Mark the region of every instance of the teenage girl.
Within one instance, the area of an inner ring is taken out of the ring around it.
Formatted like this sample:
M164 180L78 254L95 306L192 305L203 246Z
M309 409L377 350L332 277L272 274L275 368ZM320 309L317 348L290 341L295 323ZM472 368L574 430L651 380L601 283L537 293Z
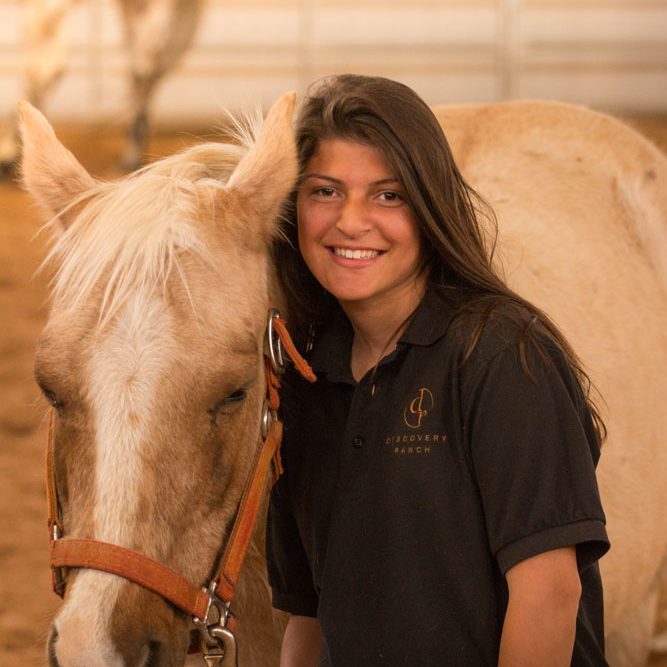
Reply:
M290 222L274 248L292 323L303 341L318 379L314 385L290 376L284 392L284 474L271 493L267 549L274 606L290 614L281 656L282 667L405 665L534 667L604 665L602 591L597 561L609 548L594 471L604 428L587 393L588 381L568 343L545 314L513 292L494 271L481 220L494 218L457 169L440 125L424 102L409 87L383 78L343 75L322 81L304 102L296 128L301 174L287 213Z

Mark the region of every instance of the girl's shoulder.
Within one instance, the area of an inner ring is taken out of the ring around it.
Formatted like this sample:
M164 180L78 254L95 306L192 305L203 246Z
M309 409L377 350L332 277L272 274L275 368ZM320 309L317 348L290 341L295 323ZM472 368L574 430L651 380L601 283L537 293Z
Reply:
M462 366L469 366L471 372L484 368L499 355L512 355L529 376L536 367L544 369L554 366L568 367L567 356L555 334L555 327L537 308L501 295L480 294L470 291L461 291L453 304L454 312L448 332L449 342L457 346Z

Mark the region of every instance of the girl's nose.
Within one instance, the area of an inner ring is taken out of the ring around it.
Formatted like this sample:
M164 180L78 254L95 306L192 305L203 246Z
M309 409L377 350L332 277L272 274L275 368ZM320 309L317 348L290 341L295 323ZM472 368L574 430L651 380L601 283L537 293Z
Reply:
M340 209L338 218L336 222L336 228L345 235L351 238L357 238L370 230L372 226L372 222L369 210L365 201L354 198L349 198L345 200Z

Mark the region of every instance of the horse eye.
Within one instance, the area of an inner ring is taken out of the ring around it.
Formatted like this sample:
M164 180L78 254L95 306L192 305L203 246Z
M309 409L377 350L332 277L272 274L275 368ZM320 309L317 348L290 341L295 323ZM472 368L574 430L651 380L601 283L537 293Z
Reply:
M211 415L211 420L213 424L215 424L218 414L227 407L231 409L231 406L242 401L247 396L247 391L242 388L233 392L223 399L217 402L209 412Z
M39 386L41 391L45 398L51 406L57 409L62 409L62 403L54 392L46 387L40 384Z
M222 406L230 403L234 403L242 400L246 397L246 393L247 393L245 389L238 389L222 401Z

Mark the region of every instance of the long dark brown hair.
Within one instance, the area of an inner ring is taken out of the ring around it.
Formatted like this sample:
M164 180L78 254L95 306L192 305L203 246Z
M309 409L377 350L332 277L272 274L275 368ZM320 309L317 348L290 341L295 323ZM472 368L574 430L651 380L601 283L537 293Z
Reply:
M323 79L315 84L302 104L297 123L296 138L301 173L317 149L319 142L326 139L345 139L373 146L380 152L402 185L404 195L422 234L423 262L430 283L462 287L469 296L458 314L473 314L475 325L467 345L466 358L470 356L486 323L502 308L503 317L511 318L521 330L521 356L523 361L526 344L533 344L542 352L540 341L546 338L562 350L588 401L599 441L603 441L606 430L591 396L591 383L578 358L567 341L546 314L510 289L492 266L498 227L492 209L464 179L455 163L441 126L426 103L410 87L385 78L346 74ZM290 320L300 339L329 319L338 306L335 298L320 285L308 269L298 250L295 189L286 205L284 235L273 245L279 280L288 302Z

